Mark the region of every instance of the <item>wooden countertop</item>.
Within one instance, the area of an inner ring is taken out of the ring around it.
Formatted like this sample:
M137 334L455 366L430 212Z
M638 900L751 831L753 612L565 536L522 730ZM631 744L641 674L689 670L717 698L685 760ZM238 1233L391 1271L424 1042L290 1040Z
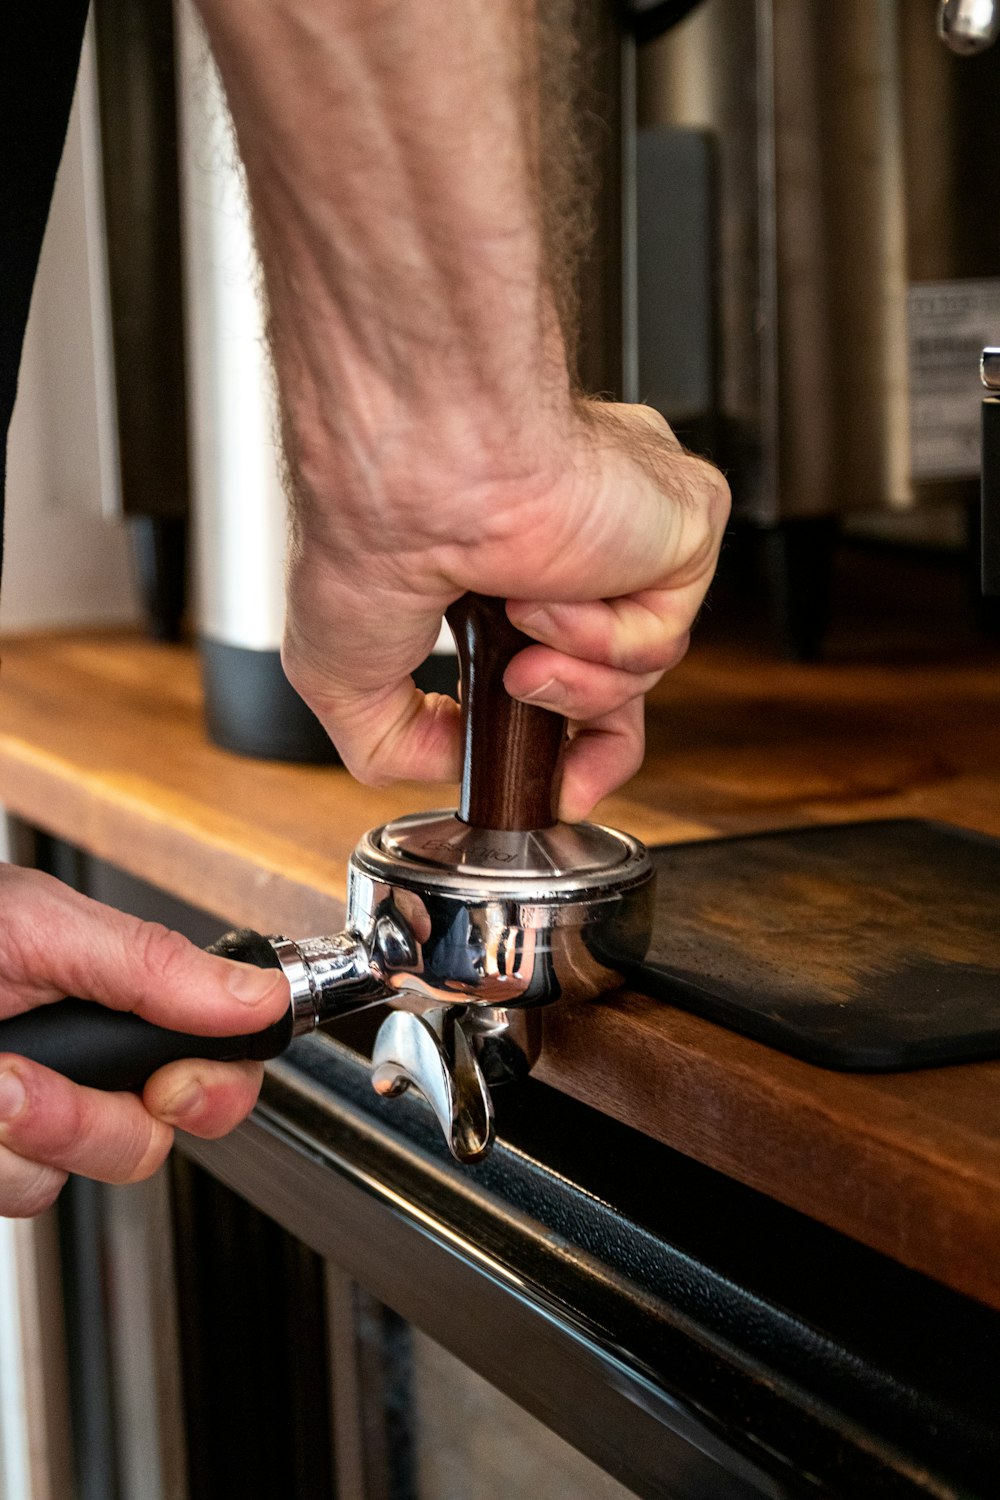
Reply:
M656 1001L625 993L548 1017L539 1075L550 1084L957 1289L1000 1308L1000 1062L893 1075L844 1075L817 1069ZM340 769L284 766L245 760L209 746L201 728L199 681L194 653L118 635L22 638L5 642L0 683L0 802L22 817L233 923L301 934L336 929L342 921L347 857L363 831L403 812L453 803L453 794L427 787L361 788ZM1000 836L1000 652L983 648L962 662L900 652L892 666L847 655L831 666L799 667L764 661L758 653L704 642L662 686L650 709L650 746L645 767L625 793L603 804L598 816L654 842L815 821L905 815L936 817Z

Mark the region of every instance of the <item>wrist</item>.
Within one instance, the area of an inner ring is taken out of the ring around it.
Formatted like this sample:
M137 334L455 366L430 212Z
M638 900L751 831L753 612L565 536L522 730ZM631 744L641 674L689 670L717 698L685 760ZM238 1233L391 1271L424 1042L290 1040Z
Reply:
M407 398L396 392L380 392L368 381L364 413L345 414L343 403L296 400L286 381L283 424L290 493L298 529L312 535L331 529L342 539L356 520L370 538L372 527L380 516L387 545L400 525L403 537L440 533L441 541L480 531L515 503L531 500L549 491L571 466L579 420L562 366L553 379L537 380L508 403L448 387L444 380Z

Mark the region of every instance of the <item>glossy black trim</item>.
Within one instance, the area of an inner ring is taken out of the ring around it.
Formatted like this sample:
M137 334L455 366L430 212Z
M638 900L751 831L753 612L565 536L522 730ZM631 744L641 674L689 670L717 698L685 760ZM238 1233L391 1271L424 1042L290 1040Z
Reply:
M447 1158L418 1101L380 1102L371 1092L363 1058L324 1037L300 1040L270 1072L263 1105L244 1129L222 1143L183 1143L197 1160L532 1412L641 1496L691 1500L752 1496L992 1496L1000 1460L995 1420L1000 1317L536 1084L512 1092L501 1106L501 1142L487 1163L461 1170Z
M639 42L652 41L685 19L698 4L701 0L619 0L623 22L634 34Z

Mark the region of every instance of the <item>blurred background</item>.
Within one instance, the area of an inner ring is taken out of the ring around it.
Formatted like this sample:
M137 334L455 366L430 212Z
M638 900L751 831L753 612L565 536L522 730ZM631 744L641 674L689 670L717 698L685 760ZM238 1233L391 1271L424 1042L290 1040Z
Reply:
M764 663L955 663L996 658L996 610L980 590L981 349L1000 340L1000 166L995 119L1000 80L993 5L914 0L634 0L544 0L557 58L575 69L576 108L594 185L594 237L573 269L580 309L579 380L584 391L657 406L687 445L723 466L734 492L734 518L692 652L722 646L734 681ZM210 732L220 744L249 754L308 760L330 755L279 674L285 518L252 241L239 172L213 68L191 9L167 0L96 0L35 295L10 448L3 633L115 626L199 642ZM72 1441L56 1376L65 1329L49 1291L62 1273L51 1229L0 1223L0 1494L65 1497L71 1444L85 1457L79 1495L98 1500L281 1491L286 1434L226 1410L245 1429L245 1479L225 1474L213 1427L211 1299L244 1295L230 1256L212 1263L195 1230L212 1220L266 1272L302 1293L275 1306L265 1358L315 1424L329 1417L328 1381L342 1393L337 1442L369 1486L341 1493L489 1500L512 1494L511 1457L518 1455L516 1492L581 1500L627 1493L419 1332L186 1163L175 1171L173 1244L165 1181L81 1199L67 1220L83 1238L61 1261L103 1264L107 1287L68 1278ZM94 863L84 888L207 939L219 926ZM333 1493L332 1458L312 1445L296 1496ZM771 797L775 766L766 693L759 704L763 796ZM336 1324L357 1339L328 1371L318 1344ZM454 672L446 640L424 670L427 686L446 685ZM115 1299L112 1348L89 1348L108 1295ZM696 742L699 763L724 814L730 789ZM394 1380L419 1414L401 1447ZM707 724L724 764L730 701ZM668 732L683 751L684 705L674 703ZM323 1293L330 1329L317 1331L306 1315ZM204 1468L186 1467L184 1434L203 1447ZM872 720L889 712L873 687ZM671 702L668 678L653 707ZM834 735L820 712L815 735Z

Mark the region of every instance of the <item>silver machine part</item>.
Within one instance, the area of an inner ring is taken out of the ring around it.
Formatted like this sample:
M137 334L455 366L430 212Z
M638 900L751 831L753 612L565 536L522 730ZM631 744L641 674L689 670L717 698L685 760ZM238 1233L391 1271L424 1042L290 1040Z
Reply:
M762 527L813 516L964 506L975 498L978 465L974 442L962 463L952 456L937 466L927 433L941 405L923 397L924 383L949 376L969 430L977 431L978 405L973 363L963 348L956 353L954 370L941 368L949 341L966 340L966 329L923 327L921 290L941 287L982 300L967 334L973 350L991 341L992 298L1000 294L1000 254L993 229L1000 203L986 142L991 141L1000 51L970 69L937 40L934 7L902 0L844 0L825 5L789 0L702 0L687 19L641 50L638 115L643 131L698 133L711 147L714 226L706 251L715 257L713 455L729 471L738 513ZM981 50L996 31L995 4L948 4L946 41Z
M449 812L413 815L376 829L362 837L349 862L347 925L341 934L302 941L270 938L291 987L295 1034L379 1001L396 1007L380 1028L373 1052L373 1087L389 1098L413 1087L429 1104L455 1157L464 1163L482 1159L494 1138L490 1085L526 1076L539 1051L538 1010L553 1003L589 1000L618 986L626 969L644 958L651 932L653 868L645 846L629 835L595 825L560 826L526 835L505 835L468 828ZM566 867L568 858L579 851L588 868Z
M279 935L268 937L290 987L294 1036L313 1031L321 1021L371 1004L384 997L385 988L373 969L365 945L348 930L332 936L295 941Z
M992 46L1000 32L1000 14L995 0L940 0L938 15L938 34L952 52L964 56L977 55Z
M1000 391L1000 348L994 347L986 347L981 354L980 369L981 383L988 391Z

